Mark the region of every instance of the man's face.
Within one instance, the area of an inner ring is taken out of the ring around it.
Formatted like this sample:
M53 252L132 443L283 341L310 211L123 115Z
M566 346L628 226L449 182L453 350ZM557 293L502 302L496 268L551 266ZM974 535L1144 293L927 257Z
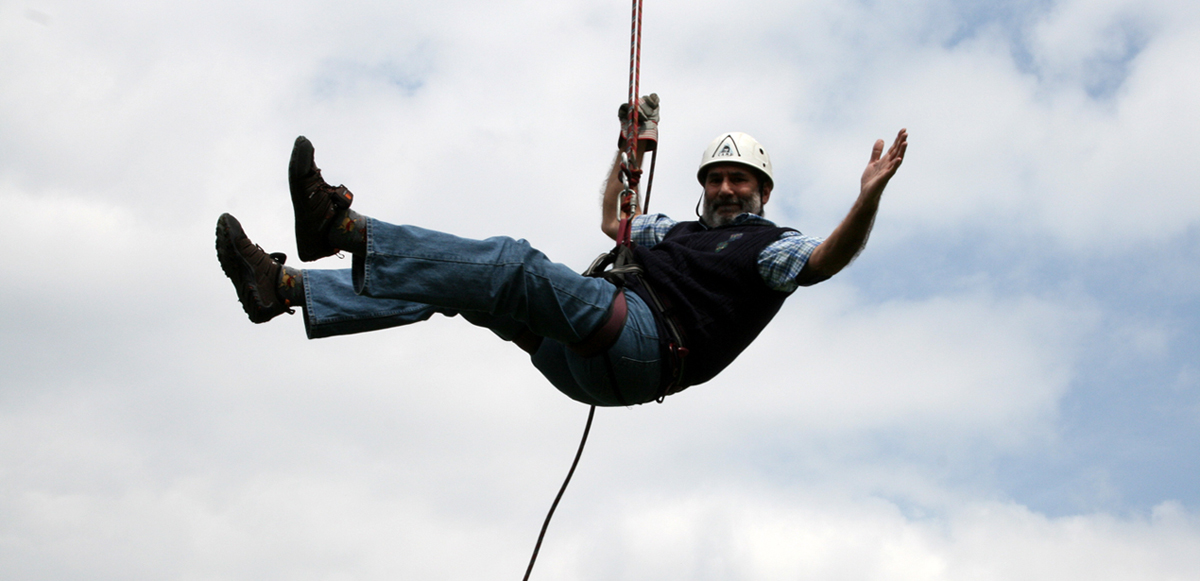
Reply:
M705 177L704 188L704 207L702 215L705 223L712 228L729 224L739 215L746 212L762 215L763 205L768 201L770 194L770 186L763 187L754 172L742 164L717 164L711 167Z

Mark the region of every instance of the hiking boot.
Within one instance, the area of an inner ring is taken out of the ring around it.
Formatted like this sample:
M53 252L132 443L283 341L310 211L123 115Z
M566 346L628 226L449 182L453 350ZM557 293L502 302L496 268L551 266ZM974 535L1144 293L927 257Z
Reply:
M227 213L218 218L216 230L216 248L219 261L226 276L232 280L243 308L253 323L264 323L284 312L294 313L289 304L278 296L277 287L282 266L287 257L281 253L267 253L248 239L237 219Z
M305 263L338 253L339 249L329 241L329 233L336 217L350 207L353 196L345 186L332 187L322 179L320 169L315 166L314 149L308 138L301 136L296 139L289 166L289 183L295 216L295 231L299 258Z

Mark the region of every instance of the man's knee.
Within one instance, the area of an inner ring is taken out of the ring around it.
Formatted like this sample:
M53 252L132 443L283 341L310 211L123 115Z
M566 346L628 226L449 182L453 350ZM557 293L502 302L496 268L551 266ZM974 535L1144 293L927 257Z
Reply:
M497 253L503 263L518 263L528 265L540 260L546 260L545 255L531 246L525 239L518 239L505 236L500 236L489 239L498 247Z

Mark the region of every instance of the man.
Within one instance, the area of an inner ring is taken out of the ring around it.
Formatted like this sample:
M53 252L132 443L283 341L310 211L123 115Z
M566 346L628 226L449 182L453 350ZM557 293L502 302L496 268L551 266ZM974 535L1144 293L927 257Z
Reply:
M865 245L884 188L902 162L908 141L903 129L885 155L883 140L876 141L854 207L829 237L823 240L778 227L761 216L775 184L767 150L747 134L731 133L720 136L707 148L697 174L703 189L701 220L678 223L660 214L633 217L633 253L645 273L631 277L625 294L605 278L583 277L532 248L524 241L505 237L471 240L413 226L389 224L351 211L352 194L343 186L328 186L315 164L313 146L304 136L297 138L288 170L300 260L311 261L343 251L352 253L352 269L301 271L285 266L283 254L268 254L249 240L238 221L227 213L219 218L216 231L218 259L252 322L261 323L301 306L309 339L376 330L424 321L434 314L457 315L531 351L533 363L554 386L573 399L593 405L612 406L645 403L713 378L752 342L793 290L828 279L850 263ZM604 194L602 230L615 240L619 222L616 199L624 187L615 161ZM657 95L640 100L639 152L655 148ZM681 359L668 346L681 339L687 355ZM604 335L602 353L587 353L599 335ZM624 306L623 327L616 314Z

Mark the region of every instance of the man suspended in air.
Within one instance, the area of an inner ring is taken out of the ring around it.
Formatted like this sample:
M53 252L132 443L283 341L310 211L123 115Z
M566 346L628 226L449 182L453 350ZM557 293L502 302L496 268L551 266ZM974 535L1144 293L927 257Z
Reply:
M585 276L550 260L523 240L501 237L473 240L414 226L391 224L351 211L352 194L343 186L328 186L315 164L312 144L304 137L297 138L288 167L299 259L308 262L343 251L353 254L350 270L298 270L284 265L283 254L269 254L250 241L233 215L221 215L216 230L218 258L251 321L260 324L299 306L309 339L384 329L424 321L433 315L458 316L530 351L532 362L555 387L576 401L601 406L644 404L713 378L753 341L795 289L824 281L846 267L865 246L883 191L903 161L908 135L902 128L886 153L882 139L876 142L861 181L860 194L843 220L825 240L777 226L762 216L774 188L771 160L762 145L744 133L722 133L706 149L696 175L704 188L700 220L676 222L662 214L633 214L631 255L642 271L619 280ZM603 197L602 230L616 240L620 217L616 199L623 189L619 162L614 162ZM656 148L659 99L653 94L640 100L639 152Z

